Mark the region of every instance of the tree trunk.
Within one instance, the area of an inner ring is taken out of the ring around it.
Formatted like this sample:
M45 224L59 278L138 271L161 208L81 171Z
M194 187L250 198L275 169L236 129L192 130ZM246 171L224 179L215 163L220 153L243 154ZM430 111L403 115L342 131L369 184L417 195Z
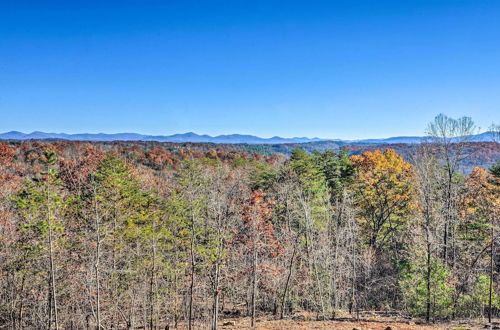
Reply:
M100 234L99 219L97 203L96 195L97 193L94 185L94 195L95 217L96 243L96 249L95 264L94 266L95 270L96 292L96 328L99 330L101 329L100 312L100 286L99 271L100 249Z
M255 320L256 300L257 280L257 251L255 246L254 245L253 258L253 265L252 270L253 268L252 279L252 288L251 309L251 326L254 327L255 325Z
M151 267L149 291L149 315L149 321L150 329L154 329L154 309L155 301L154 296L156 268L156 242L156 219L153 215L152 224L152 236L153 234L151 245L152 263Z
M218 315L219 305L219 276L220 270L219 261L217 261L215 267L214 289L213 294L213 298L212 325L212 330L217 330Z
M290 279L292 274L293 264L297 249L298 242L298 238L300 234L298 234L297 237L294 247L292 255L290 261L287 278L283 292L281 302L280 315L280 319L284 319L284 313L286 297L288 289Z
M451 191L452 187L452 182L453 174L450 167L451 165L449 161L447 161L448 173L447 181L446 202L446 207L445 222L443 242L443 264L448 267L448 239L451 223L451 203L452 195Z
M212 330L216 330L218 326L219 297L220 267L224 245L223 247L223 243L222 230L223 223L221 215L220 205L218 202L217 230L217 241L218 239L217 248L217 259L215 264L214 285L213 291L212 322Z
M489 290L489 299L488 318L490 324L492 321L492 303L493 283L493 275L494 255L494 229L493 224L492 222L491 231L490 254L490 269Z
M191 275L189 293L189 300L188 323L188 330L192 330L192 325L193 303L193 294L194 288L195 266L194 249L195 235L195 225L194 221L195 221L194 213L192 213L191 226L191 232L192 230L191 237L190 249L191 261Z
M154 284L155 280L156 252L156 246L155 242L153 242L152 251L152 264L150 278L150 290L149 294L150 314L149 325L150 323L150 329L154 329ZM154 234L154 229L153 232Z
M428 323L430 320L431 299L431 287L430 283L431 277L431 249L429 241L427 244L427 263L426 286L427 291L426 312L426 322Z
M50 205L50 184L48 184L47 189L47 202L48 234L49 256L49 276L50 280L49 287L50 285L49 317L49 330L52 326L52 308L53 306L55 328L58 330L59 329L57 307L57 301L55 283L55 272L53 252L52 222L51 210Z

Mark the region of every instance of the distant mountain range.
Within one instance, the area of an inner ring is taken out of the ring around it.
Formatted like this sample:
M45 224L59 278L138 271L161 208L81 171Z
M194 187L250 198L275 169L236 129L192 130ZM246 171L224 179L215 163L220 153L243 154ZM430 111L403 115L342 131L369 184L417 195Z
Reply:
M98 133L85 133L77 134L55 133L48 133L36 131L31 133L24 133L16 131L10 131L12 132L0 133L0 140L60 140L83 141L148 141L169 142L182 143L186 142L201 143L232 144L276 144L299 143L306 143L324 141L331 141L344 144L396 144L401 143L410 144L421 143L426 137L411 136L407 137L393 137L381 139L348 140L311 138L304 137L284 138L276 136L269 138L263 138L251 135L232 134L215 136L201 135L192 132L181 134L176 134L167 136L157 135L144 135L136 133L118 133L114 134ZM470 137L470 141L479 142L487 142L492 141L492 136L490 132L485 132Z

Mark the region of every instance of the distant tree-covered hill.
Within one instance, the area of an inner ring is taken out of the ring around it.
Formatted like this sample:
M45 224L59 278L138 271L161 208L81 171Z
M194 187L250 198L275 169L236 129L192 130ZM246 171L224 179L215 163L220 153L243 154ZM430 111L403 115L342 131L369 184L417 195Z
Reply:
M70 149L83 143L90 143L105 151L114 150L118 153L131 152L131 150L138 154L161 148L175 156L181 154L185 157L201 157L210 152L225 157L232 154L239 154L251 157L255 156L262 157L280 156L289 157L294 149L300 148L308 153L321 152L328 150L345 150L350 155L359 155L366 151L393 149L404 157L407 161L412 162L413 155L419 149L419 144L408 143L388 144L372 144L366 143L352 144L335 141L320 141L305 143L263 144L227 144L205 143L194 143L188 142L182 143L147 141L111 141L91 142L48 140L15 140L6 142L11 145L28 147L27 146L35 144L53 143L63 149ZM465 173L469 173L473 167L478 166L488 168L496 164L500 159L500 143L492 142L465 142L466 156L460 161L460 170Z

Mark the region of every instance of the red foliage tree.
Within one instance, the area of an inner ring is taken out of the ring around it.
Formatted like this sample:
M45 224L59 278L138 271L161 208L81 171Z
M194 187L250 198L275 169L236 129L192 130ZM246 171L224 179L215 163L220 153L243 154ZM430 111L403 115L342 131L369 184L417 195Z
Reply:
M271 258L276 257L282 254L283 250L282 246L276 237L274 226L270 220L272 213L272 208L274 201L266 199L264 195L259 189L252 193L251 201L244 207L243 214L243 224L237 237L240 244L242 254L251 257L251 266L245 269L245 273L249 273L251 276L252 289L251 290L251 316L252 326L254 326L255 316L255 310L258 280L258 274L273 272L273 268L262 262L266 257Z

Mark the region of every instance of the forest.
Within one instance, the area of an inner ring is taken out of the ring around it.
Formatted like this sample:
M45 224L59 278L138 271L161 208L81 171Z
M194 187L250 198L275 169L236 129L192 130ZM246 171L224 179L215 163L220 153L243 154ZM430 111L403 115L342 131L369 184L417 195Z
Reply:
M466 139L476 129L470 117L452 118L440 114L427 126L428 142L414 146L405 157L387 145L350 155L346 149L309 151L296 147L289 156L277 152L271 155L213 148L202 151L192 145L172 149L164 143L139 144L54 141L10 141L0 143L0 329L119 329L218 328L228 319L248 316L252 328L262 314L285 320L305 310L317 320L330 320L346 314L354 318L362 311L396 312L428 323L462 319L495 318L500 314L500 250L498 225L500 206L500 163L486 168L470 166L476 151ZM481 144L498 152L500 143L498 126L493 130L494 142Z

